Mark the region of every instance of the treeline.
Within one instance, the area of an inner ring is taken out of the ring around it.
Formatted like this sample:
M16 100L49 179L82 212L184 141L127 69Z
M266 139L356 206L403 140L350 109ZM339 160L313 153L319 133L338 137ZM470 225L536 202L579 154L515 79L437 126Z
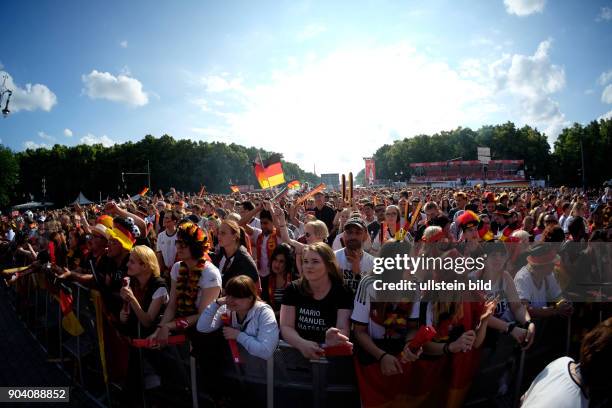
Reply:
M0 206L29 201L32 194L35 200L42 200L42 178L46 183L45 199L62 205L74 199L80 190L92 200L109 196L115 197L118 193L134 195L148 183L146 175L125 175L123 182L121 173L146 173L148 159L150 163L152 188L167 191L171 186L180 191L198 191L203 184L210 193L228 193L230 184L251 184L258 187L251 164L259 154L265 160L273 153L252 147L216 142L196 142L189 140L177 140L167 135L157 138L149 135L136 143L128 142L107 148L100 145L56 146L15 153L0 145ZM598 186L612 177L612 119L591 122L585 126L576 124L563 130L551 150L546 135L528 126L518 128L511 122L494 126L484 126L475 131L469 128L461 128L432 135L421 135L396 141L378 148L374 154L378 179L396 179L395 173L403 172L405 180L411 171L409 164L414 162L445 161L460 157L464 160L476 160L478 146L490 147L493 159L524 159L527 178L550 180L551 184L577 186L582 184L581 163L581 142L583 150L587 186ZM296 164L282 161L287 182L294 178L316 184L320 180L315 174L303 171ZM356 183L363 184L363 170L356 175Z
M230 193L230 184L259 186L253 172L252 163L258 155L264 160L273 153L252 147L216 142L196 142L189 140L177 140L167 135L158 138L148 135L137 143L129 142L108 147L100 145L80 145L72 147L56 145L49 149L42 148L15 153L5 148L0 149L0 205L13 204L29 201L31 193L36 200L42 200L42 178L46 183L46 199L59 205L67 203L75 199L80 190L92 201L97 201L100 196L105 200L107 196L116 197L117 193L135 195L148 183L146 175L125 175L122 182L122 173L147 173L147 159L150 165L152 190L162 189L166 192L173 186L179 191L198 192L203 184L209 193ZM293 163L281 161L287 182L294 178L313 183L319 182L319 178L312 173L305 172Z
M421 135L396 141L392 144L383 145L374 154L377 179L385 179L396 180L395 173L411 174L410 163L420 162L445 161L460 157L464 160L477 160L477 147L490 147L493 160L521 159L525 161L525 171L527 178L550 180L551 184L578 186L582 186L581 163L581 140L583 146L586 181L588 186L599 186L612 176L612 119L591 122L585 126L577 124L563 130L555 143L552 151L545 135L532 127L526 126L518 128L511 122L494 126L484 126L475 131L469 128L461 128L432 135ZM361 171L358 178L362 177Z

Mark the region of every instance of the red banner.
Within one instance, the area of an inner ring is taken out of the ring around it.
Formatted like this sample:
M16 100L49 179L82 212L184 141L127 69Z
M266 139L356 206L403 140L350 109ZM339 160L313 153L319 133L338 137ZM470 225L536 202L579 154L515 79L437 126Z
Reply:
M373 158L365 158L365 175L364 179L366 185L373 185L376 176L375 173L375 163Z

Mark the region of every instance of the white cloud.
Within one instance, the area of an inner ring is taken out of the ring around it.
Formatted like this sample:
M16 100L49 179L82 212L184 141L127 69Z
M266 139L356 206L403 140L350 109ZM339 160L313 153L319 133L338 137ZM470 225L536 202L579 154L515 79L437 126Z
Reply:
M46 111L50 111L57 102L57 97L46 85L40 84L33 84L27 83L23 88L15 84L11 75L4 71L0 71L0 80L5 74L7 75L6 86L8 89L12 90L12 94L9 105L9 110L13 112L17 112L21 110L32 111L39 109Z
M86 88L84 91L91 99L106 99L115 102L119 102L134 106L142 106L148 104L148 97L147 93L143 91L141 82L134 78L124 74L120 74L116 77L107 72L100 72L94 69L90 74L81 76Z
M608 70L610 71L604 72L602 73L598 79L598 83L603 86L604 85L605 85L612 80L612 70Z
M33 141L25 141L23 145L25 149L30 149L35 150L41 148L49 149L50 147L49 145L44 143L40 143L40 144Z
M67 128L65 130L64 128L63 134L64 132L64 136L68 137L72 137L73 135L73 133L71 129Z
M563 68L552 63L549 58L549 53L552 41L548 40L541 42L533 56L527 56L518 54L505 56L490 65L490 72L498 92L514 97L518 103L518 114L525 123L543 128L547 135L556 138L564 126L568 124L564 115L560 110L558 103L552 99L551 95L560 91L565 87L565 73Z
M314 38L328 30L325 26L318 24L309 24L297 35L297 39L301 41L308 40Z
M526 16L535 13L541 13L544 9L547 0L504 0L506 11L510 14L514 14L518 16Z
M597 16L596 21L611 21L612 19L612 7L602 7L600 11L600 14Z
M602 115L598 118L598 122L600 120L603 120L612 119L612 110L611 110L606 113Z
M224 121L222 126L201 128L201 133L220 139L229 138L248 145L256 144L268 149L285 152L287 159L299 162L305 168L310 169L315 161L318 171L356 171L363 167L362 158L384 143L391 142L395 135L408 137L421 133L432 133L483 120L482 116L499 109L490 97L492 93L484 78L464 78L444 62L436 62L405 43L379 48L362 48L338 52L309 61L288 70L271 73L269 82L251 87L241 79L224 78L223 86L235 82L235 86L214 87L208 87L208 93L203 97L225 98L241 101L240 106L220 116ZM279 145L281 140L289 143L294 147L285 149Z
M106 135L102 135L101 137L98 137L90 133L88 133L88 134L82 137L79 141L80 144L92 145L97 144L101 144L105 147L110 147L116 143Z
M38 134L38 136L42 139L49 141L54 141L56 140L55 137L51 136L47 134L43 131L39 131Z
M602 93L601 100L603 103L612 104L612 84L610 84L606 86Z
M202 78L202 82L206 88L208 92L214 93L218 93L227 91L232 90L242 90L242 79L239 78L228 80L227 79L217 75L210 75Z
M125 49L126 48L128 47L128 41L126 40L124 40L119 43L120 47Z

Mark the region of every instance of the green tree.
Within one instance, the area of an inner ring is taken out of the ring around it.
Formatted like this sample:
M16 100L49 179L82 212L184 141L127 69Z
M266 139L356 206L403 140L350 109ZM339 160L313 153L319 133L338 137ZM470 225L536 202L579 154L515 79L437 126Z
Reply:
M0 145L0 174L2 175L0 178L0 207L8 204L15 186L18 181L19 167L17 159L11 150L4 146Z

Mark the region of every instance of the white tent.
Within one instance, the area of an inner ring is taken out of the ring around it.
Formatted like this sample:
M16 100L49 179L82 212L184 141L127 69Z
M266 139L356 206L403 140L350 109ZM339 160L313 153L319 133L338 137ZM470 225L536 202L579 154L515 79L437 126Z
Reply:
M87 204L92 204L93 202L89 200L84 196L82 192L79 192L79 194L77 198L72 204L78 204L82 205Z
M24 210L43 207L48 207L53 206L53 203L47 202L38 202L33 201L29 202L13 206L12 208L16 210Z

